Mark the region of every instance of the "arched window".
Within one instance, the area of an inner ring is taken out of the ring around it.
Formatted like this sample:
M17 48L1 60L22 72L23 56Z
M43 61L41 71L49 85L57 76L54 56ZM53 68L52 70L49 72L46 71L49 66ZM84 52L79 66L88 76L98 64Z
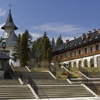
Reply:
M94 59L92 57L90 60L90 67L94 67Z
M74 60L73 65L73 67L76 67L76 62Z
M88 67L88 62L86 58L84 61L84 67Z
M78 63L78 67L82 67L82 62L81 59Z

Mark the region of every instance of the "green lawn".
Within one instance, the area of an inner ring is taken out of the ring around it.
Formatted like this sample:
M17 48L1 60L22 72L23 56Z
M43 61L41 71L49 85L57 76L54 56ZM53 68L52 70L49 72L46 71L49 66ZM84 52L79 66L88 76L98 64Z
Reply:
M41 68L32 68L29 70L33 71L38 72L43 72L48 71L48 69L44 67L39 67Z
M66 70L62 69L61 70L57 70L56 72L56 76L59 80L60 79L66 80L68 77L68 72ZM70 78L82 78L82 76L79 72L78 68L70 68L70 72L69 72L71 76ZM33 71L38 72L43 72L48 71L48 68L42 67L40 68L32 68L29 70ZM88 70L89 70L89 69L88 68Z
M83 68L89 72L100 72L100 68L95 68L91 67L93 68Z

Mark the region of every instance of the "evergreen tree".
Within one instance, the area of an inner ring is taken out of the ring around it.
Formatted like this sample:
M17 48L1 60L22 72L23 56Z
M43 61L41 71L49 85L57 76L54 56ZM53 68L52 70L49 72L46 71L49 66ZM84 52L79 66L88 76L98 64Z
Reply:
M21 38L20 45L20 65L21 67L25 67L27 64L28 56L28 52L27 43L28 45L27 41L27 37L26 33L23 33Z
M47 53L47 59L50 64L50 62L52 57L51 54L51 50L52 49L48 48Z
M55 46L55 41L53 37L51 43L52 48L56 47Z
M43 50L42 48L43 52L43 60L46 60L47 58L47 51L49 47L50 49L50 42L48 37L45 37L43 41Z
M51 53L51 47L49 39L46 32L44 32L44 35L33 42L32 50L33 54L33 57L39 61L43 61L45 64L45 66L48 60L49 62L51 58L48 57L52 56L48 53ZM50 51L47 50L50 48Z
M19 48L21 35L19 34L15 44L13 47L12 60L17 61L19 59L19 55L20 51Z
M32 55L30 47L31 45L32 40L32 36L29 34L28 30L24 30L26 31L24 32L26 36L27 40L27 53L28 61L30 59Z
M29 44L27 44L29 47L32 40L32 38L31 34L29 34L28 30L25 30L24 34L25 32L27 39L27 43Z
M44 32L43 39L45 38L49 38L47 36L47 32Z
M41 37L39 38L33 42L32 50L33 58L40 60L42 59L42 50L43 42L43 38Z
M57 38L56 42L56 46L57 46L63 43L63 41L61 35Z

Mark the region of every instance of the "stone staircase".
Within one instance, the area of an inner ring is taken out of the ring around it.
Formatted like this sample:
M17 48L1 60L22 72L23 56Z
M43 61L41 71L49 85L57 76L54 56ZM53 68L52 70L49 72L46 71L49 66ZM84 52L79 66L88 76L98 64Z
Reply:
M34 82L38 85L69 85L69 83L65 80L58 79L60 80L56 79L33 79Z
M44 80L47 80L47 79L54 80L54 78L49 74L49 72L21 72L21 74L20 75L18 74L15 75L15 78L17 76L18 79L18 76L20 76L21 75L21 79L22 79L22 81L24 82L24 84L28 84L28 78L30 76L32 79L35 80L35 79L38 80L38 79L42 81ZM42 79L44 79L42 80ZM18 75L18 76L17 75Z
M13 67L13 71L19 71L22 72L20 71L24 72L22 71L28 72L27 68L25 67Z
M46 98L68 98L83 97L93 97L95 96L83 87L84 86L78 85L65 85L67 86L63 85L64 86L58 85L41 85L39 86L38 87L38 96L43 99Z
M0 99L34 99L35 97L32 93L30 89L27 85L0 85Z
M18 79L0 79L0 85L20 85L20 83Z
M16 68L15 68L13 72L13 75L14 79L15 79L20 77L24 83L24 85L21 85L22 87L25 86L30 83L38 96L39 97L42 99L57 98L67 98L82 97L96 97L84 87L80 84L75 84L77 85L73 84L71 85L65 80L61 80L55 79L51 76L49 72L30 72L26 71L26 68L20 68L22 69ZM27 100L28 93L31 91L27 92L26 91L27 90L23 91L21 92L23 93L19 93L23 95L19 96L19 99L24 97L20 97L25 95L25 97ZM33 99L35 98L33 94L32 95L32 91L29 95L29 98L28 99L33 98ZM15 98L17 98L16 94L17 95L16 93ZM21 91L20 89L17 90ZM25 91L25 94L24 93Z
M21 73L23 77L23 79L27 79L28 77L29 76L30 76L34 79L55 79L48 73L50 72L21 72Z

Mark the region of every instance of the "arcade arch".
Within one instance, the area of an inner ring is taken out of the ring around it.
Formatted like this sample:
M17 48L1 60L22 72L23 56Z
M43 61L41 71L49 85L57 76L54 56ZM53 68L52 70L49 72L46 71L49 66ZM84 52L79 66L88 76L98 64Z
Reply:
M88 62L86 58L84 61L84 67L88 67Z

